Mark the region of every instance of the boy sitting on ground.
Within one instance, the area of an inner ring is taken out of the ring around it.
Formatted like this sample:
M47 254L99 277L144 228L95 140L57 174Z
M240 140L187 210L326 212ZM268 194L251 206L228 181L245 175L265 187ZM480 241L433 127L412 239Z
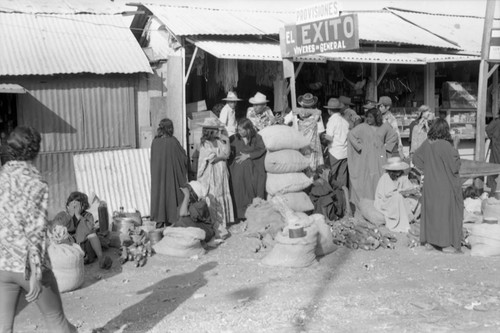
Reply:
M89 264L98 259L100 268L105 269L109 269L112 264L111 258L103 255L100 241L96 233L94 219L93 215L86 210L90 207L87 195L81 192L72 192L67 200L66 207L66 211L59 212L54 219L54 224L66 227L68 232L73 238L75 243L79 244L85 254L84 261L85 264Z

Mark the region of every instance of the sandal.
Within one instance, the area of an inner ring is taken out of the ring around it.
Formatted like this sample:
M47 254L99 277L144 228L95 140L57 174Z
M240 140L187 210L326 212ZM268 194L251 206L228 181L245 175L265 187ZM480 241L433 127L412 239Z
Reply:
M462 254L464 253L460 250L462 249L456 249L450 246L451 247L446 247L442 249L443 254L444 253L451 254Z

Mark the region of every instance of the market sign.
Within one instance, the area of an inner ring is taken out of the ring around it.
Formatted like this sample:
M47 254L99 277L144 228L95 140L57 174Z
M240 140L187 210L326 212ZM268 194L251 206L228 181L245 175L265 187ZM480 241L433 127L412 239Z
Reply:
M336 17L298 24L285 25L284 29L280 29L280 45L283 58L288 58L325 53L330 52L351 50L359 48L358 25L358 19L356 14L350 14Z
M299 9L296 12L296 19L295 24L300 24L312 22L320 20L332 18L340 16L341 5L339 1L329 1L331 2L319 3L314 5Z
M491 31L490 46L488 61L500 62L500 29L493 28Z

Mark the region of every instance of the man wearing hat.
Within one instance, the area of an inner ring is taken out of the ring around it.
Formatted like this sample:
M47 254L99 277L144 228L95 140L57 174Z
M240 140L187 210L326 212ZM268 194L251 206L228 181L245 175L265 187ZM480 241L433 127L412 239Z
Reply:
M397 120L390 110L392 103L392 99L388 96L381 96L377 104L378 108L382 115L383 122L389 124L396 132L398 136L398 144L399 145L395 146L393 153L392 151L393 156L397 156L404 157L403 151L403 147L400 134L398 125Z
M234 135L236 130L237 125L236 118L236 105L238 101L242 101L237 96L235 92L229 91L226 98L221 99L226 101L226 105L222 109L220 113L219 119L226 128L228 136Z
M344 96L339 96L339 100L340 102L343 106L341 110L341 113L346 120L349 124L349 130L351 129L360 123L361 123L361 118L354 110L349 107L355 104L351 103L351 98Z
M267 106L267 102L269 102L264 94L257 92L254 96L249 99L250 104L252 104L252 107L249 107L247 111L247 117L254 125L258 131L266 127L275 123L275 118L271 109Z
M328 110L330 117L326 126L326 130L325 139L330 142L328 152L329 165L331 170L330 175L330 179L333 179L337 181L343 186L347 186L348 181L347 158L347 135L349 131L349 123L341 116L340 112L343 106L343 104L336 98L330 98L327 105L323 106Z
M419 194L418 186L411 183L404 171L409 169L409 165L402 161L401 157L392 157L387 159L387 164L382 166L386 171L379 180L375 194L374 207L384 215L385 225L390 231L397 232L407 232L410 226L410 222L418 215L418 201L414 195Z
M324 164L320 138L319 135L325 131L324 125L321 116L321 111L315 108L318 98L311 93L307 93L298 97L297 101L301 108L295 108L284 117L284 125L291 125L300 132L309 140L310 144L311 150L303 155L310 158L310 167L314 172L317 168L317 167Z

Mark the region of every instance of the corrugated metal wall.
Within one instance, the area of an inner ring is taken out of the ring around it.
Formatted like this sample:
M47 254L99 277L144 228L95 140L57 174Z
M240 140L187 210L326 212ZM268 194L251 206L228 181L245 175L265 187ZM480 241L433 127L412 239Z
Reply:
M35 161L35 164L41 173L44 180L48 182L49 188L49 204L48 211L49 219L52 219L60 211L65 210L65 203L68 196L71 192L77 190L73 161L73 153L53 153L45 154L41 153Z
M121 150L74 154L74 164L77 186L79 190L89 194L94 191L100 199L106 201L108 205L108 211L111 213L117 210L122 206L127 210L139 210L143 216L150 215L151 178L150 173L150 149L129 149Z
M130 76L111 76L101 77L97 75L85 75L83 76L63 76L59 79L55 78L40 78L14 80L28 90L27 94L20 95L18 101L18 123L38 128L42 135L42 152L63 152L128 147L132 148L136 146L136 134L135 93L137 78Z

